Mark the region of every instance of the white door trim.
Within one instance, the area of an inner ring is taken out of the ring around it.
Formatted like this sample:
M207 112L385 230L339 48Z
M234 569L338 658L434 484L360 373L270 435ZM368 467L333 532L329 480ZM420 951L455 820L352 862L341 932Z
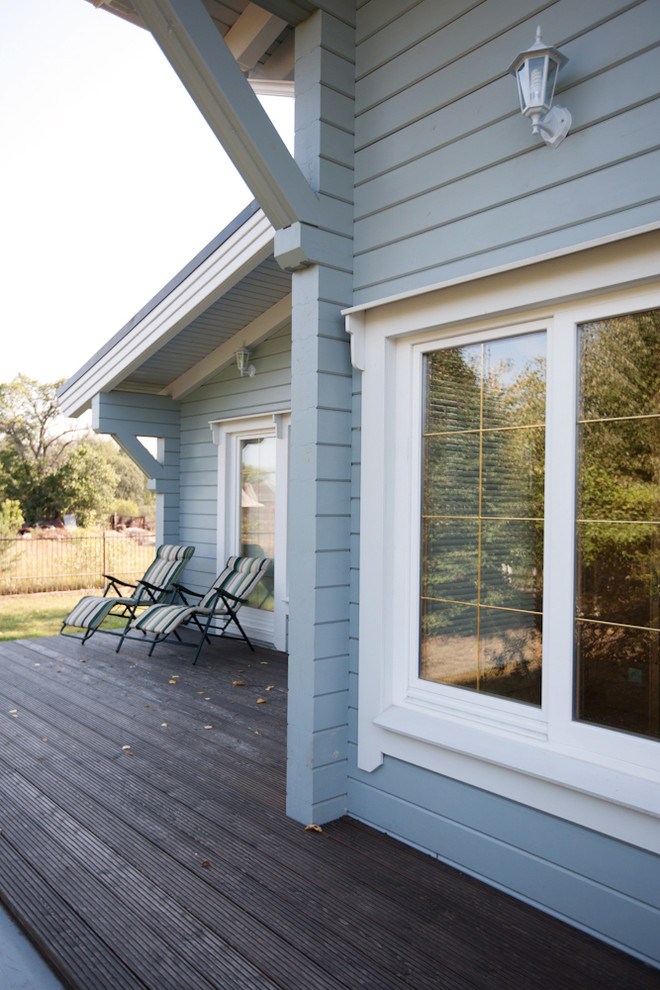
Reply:
M210 421L214 441L218 447L217 553L218 572L223 568L228 557L239 552L240 511L238 498L233 496L238 492L240 440L270 436L276 439L276 483L274 607L273 613L258 609L244 608L241 612L241 622L247 633L266 643L272 643L276 650L287 651L288 593L287 562L288 472L289 434L291 415L289 410L280 410L267 413Z

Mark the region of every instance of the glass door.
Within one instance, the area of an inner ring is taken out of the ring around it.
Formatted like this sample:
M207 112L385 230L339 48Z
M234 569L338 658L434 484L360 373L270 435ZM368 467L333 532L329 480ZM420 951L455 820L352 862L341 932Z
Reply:
M250 637L284 651L287 647L288 603L287 571L288 457L290 413L278 412L268 415L250 416L239 419L216 421L210 423L218 449L218 525L217 566L220 571L230 555L270 557L275 563L240 612L241 623Z

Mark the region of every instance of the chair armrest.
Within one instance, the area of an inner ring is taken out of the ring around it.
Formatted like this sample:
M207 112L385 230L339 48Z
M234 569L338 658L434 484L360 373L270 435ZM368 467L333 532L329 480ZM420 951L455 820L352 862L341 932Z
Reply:
M135 583L119 579L111 575L107 574L103 574L102 576L112 583L117 584L124 586L136 587Z
M218 594L224 598L232 599L232 601L243 604L246 604L248 600L247 598L241 598L237 596L230 592L220 589L219 590Z
M111 588L121 597L122 593L120 587L129 587L134 588L138 587L134 583L122 580L108 574L103 574L103 576L108 582L103 593L103 597L107 597L108 592Z
M194 596L201 599L204 595L203 594L192 590L178 583L174 585L177 591Z
M167 587L155 585L147 581L141 579L136 586L139 588L144 588L154 603L158 602L156 596L167 592Z

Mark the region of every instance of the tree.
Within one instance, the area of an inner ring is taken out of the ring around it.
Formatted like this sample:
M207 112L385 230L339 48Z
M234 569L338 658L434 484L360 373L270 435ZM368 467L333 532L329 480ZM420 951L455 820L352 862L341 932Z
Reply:
M108 464L112 466L117 476L117 486L115 492L115 497L118 502L129 503L135 503L136 508L130 512L126 512L127 504L123 507L113 506L111 511L116 511L122 514L153 516L155 512L155 494L148 489L146 475L125 452L110 437L94 436L86 439L84 443L100 454Z
M74 514L78 523L83 526L92 525L99 516L106 516L110 513L114 501L117 484L117 474L111 465L106 462L100 453L87 445L81 444L75 448L66 461L55 473L49 476L53 505L57 504L60 514L70 513Z
M0 385L0 498L17 502L25 519L30 525L72 512L84 526L100 515L111 511L118 476L101 454L80 442L83 429L60 418L57 400L58 383L43 384L20 374L13 382Z
M6 451L12 453L19 462L27 467L32 475L42 478L61 463L63 452L72 441L75 431L70 429L53 430L53 425L59 414L57 402L57 390L61 382L42 384L20 373L14 381L7 384L0 384L0 433Z

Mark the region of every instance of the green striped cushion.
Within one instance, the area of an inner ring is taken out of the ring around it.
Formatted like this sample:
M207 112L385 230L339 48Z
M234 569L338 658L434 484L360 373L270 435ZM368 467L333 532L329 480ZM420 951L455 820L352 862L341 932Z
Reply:
M262 578L270 567L273 559L265 557L261 558L250 557L232 556L228 560L224 571L220 574L207 594L200 602L200 608L206 607L216 590L220 589L228 592L240 598L246 598Z
M161 545L157 551L156 558L144 574L143 581L162 589L162 593L159 597L168 593L179 578L195 550L194 546L180 545ZM154 602L153 592L139 584L133 599L138 603L145 601Z
M75 627L96 629L110 611L113 606L121 604L131 606L135 603L132 598L84 596L66 617L63 624Z
M194 614L201 616L208 616L209 609L202 609L196 606L164 605L154 605L149 607L132 623L132 627L143 632L148 632L158 635L167 635L188 618Z

